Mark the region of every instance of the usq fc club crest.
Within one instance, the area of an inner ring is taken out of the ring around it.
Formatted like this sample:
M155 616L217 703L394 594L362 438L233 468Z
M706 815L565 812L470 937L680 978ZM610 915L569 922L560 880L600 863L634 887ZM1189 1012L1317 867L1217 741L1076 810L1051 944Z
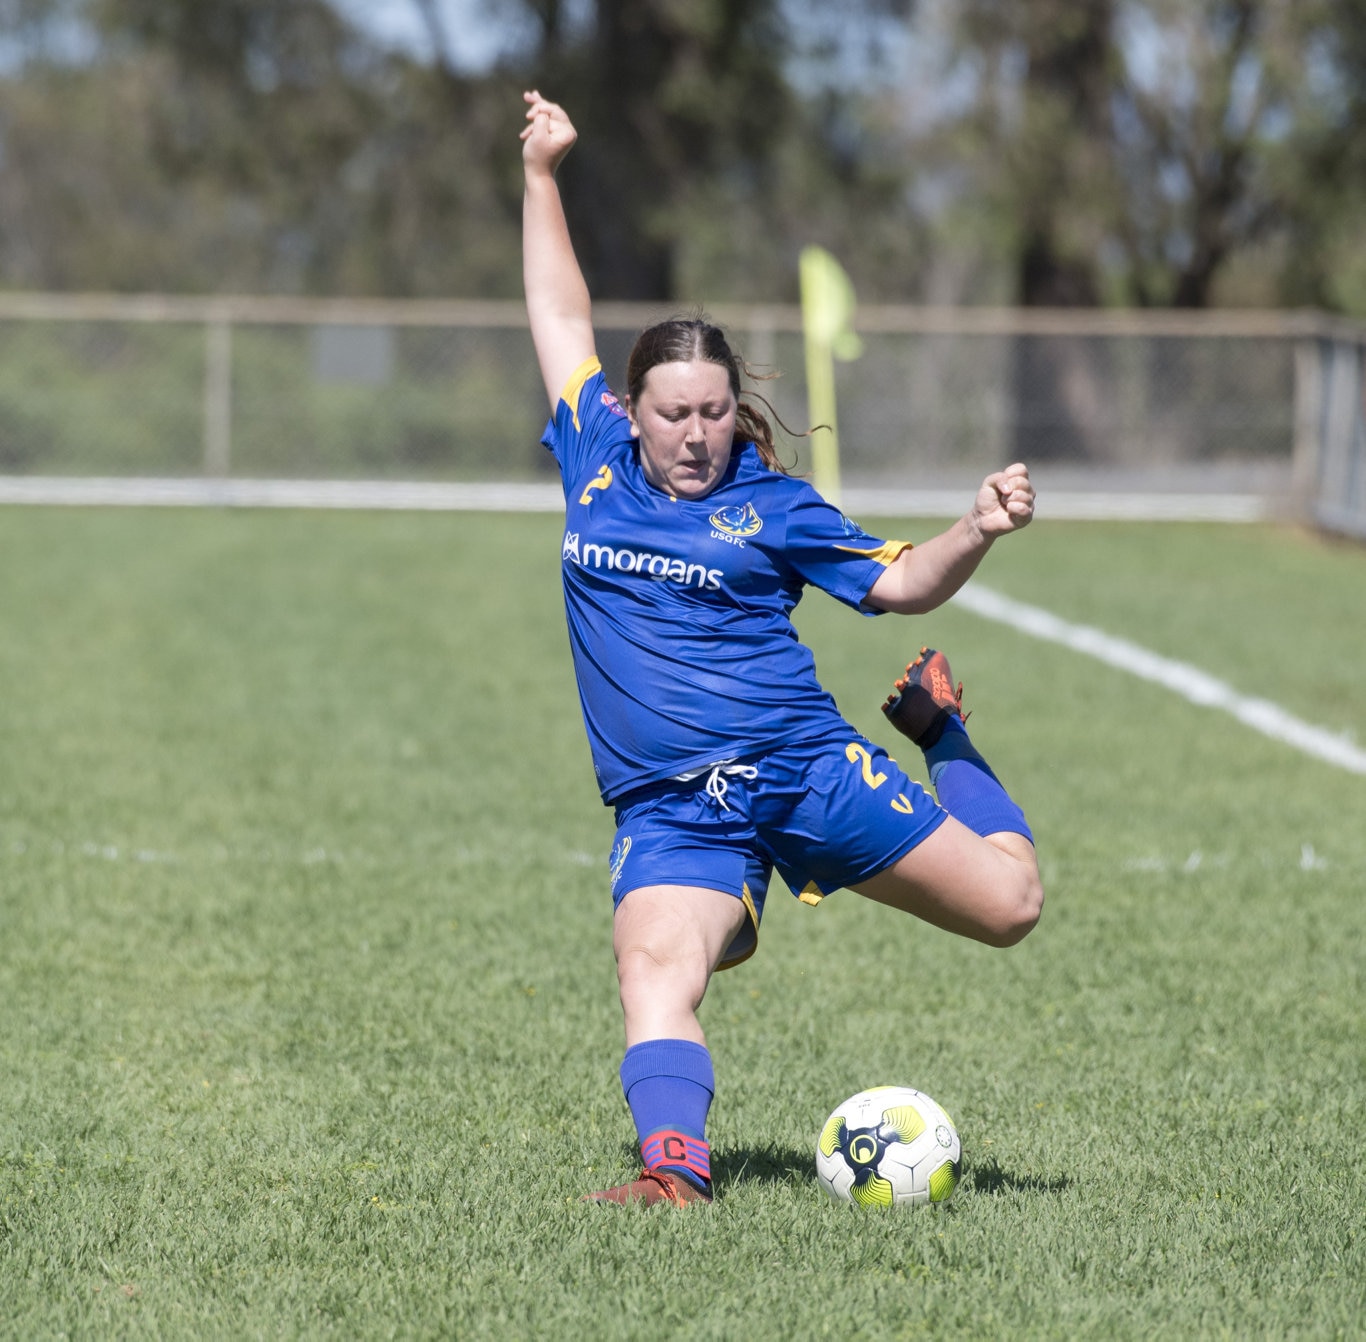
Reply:
M611 885L615 886L621 877L626 859L632 847L632 839L628 834L617 841L609 860Z
M710 521L713 527L724 534L732 537L747 538L757 534L764 524L751 503L747 503L723 508L711 515Z

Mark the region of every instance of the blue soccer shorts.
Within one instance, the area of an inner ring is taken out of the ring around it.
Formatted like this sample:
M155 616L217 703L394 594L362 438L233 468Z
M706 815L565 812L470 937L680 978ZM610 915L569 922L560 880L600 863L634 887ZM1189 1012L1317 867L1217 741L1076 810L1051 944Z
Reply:
M633 889L657 885L695 886L723 891L743 901L750 917L722 958L721 969L736 964L754 952L770 877L775 867L796 898L813 905L837 889L858 884L887 869L939 827L948 814L884 749L851 731L847 738L786 746L686 782L671 781L634 792L616 804L617 831L609 863L614 907Z

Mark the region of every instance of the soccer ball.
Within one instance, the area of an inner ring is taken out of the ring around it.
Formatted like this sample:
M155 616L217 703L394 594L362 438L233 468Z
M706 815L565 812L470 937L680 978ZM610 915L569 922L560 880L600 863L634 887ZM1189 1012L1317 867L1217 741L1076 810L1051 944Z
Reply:
M841 1104L826 1121L817 1144L816 1160L818 1180L832 1199L875 1208L944 1202L953 1194L961 1174L961 1143L951 1118L932 1098L910 1087L885 1086L862 1091Z

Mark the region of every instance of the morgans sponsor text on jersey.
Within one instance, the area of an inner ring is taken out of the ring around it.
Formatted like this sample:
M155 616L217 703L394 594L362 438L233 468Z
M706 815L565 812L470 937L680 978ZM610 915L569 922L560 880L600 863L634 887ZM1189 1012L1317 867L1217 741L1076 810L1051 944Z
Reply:
M723 571L662 554L629 548L616 548L591 542L580 544L580 533L566 532L562 550L562 559L571 560L581 567L636 574L661 581L675 582L687 587L710 591L720 591Z

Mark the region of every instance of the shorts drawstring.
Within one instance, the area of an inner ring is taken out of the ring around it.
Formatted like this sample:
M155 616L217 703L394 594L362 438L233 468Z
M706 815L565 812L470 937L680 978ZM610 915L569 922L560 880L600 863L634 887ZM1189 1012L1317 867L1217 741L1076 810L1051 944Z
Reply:
M712 767L703 789L712 800L724 810L731 809L725 799L729 788L726 776L738 776L752 782L759 775L756 767L737 764L720 763Z

